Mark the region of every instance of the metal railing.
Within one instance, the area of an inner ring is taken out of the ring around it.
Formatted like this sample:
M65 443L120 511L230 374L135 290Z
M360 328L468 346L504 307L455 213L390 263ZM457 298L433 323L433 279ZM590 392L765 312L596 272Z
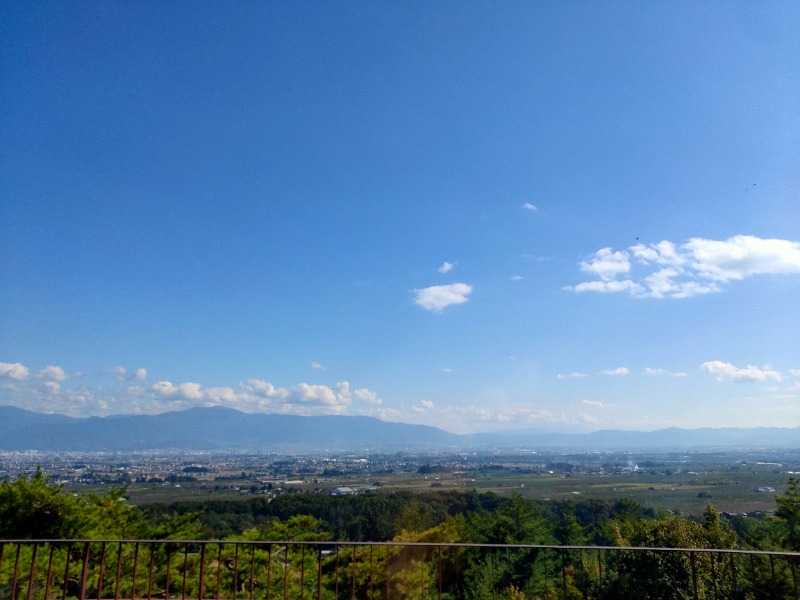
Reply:
M185 600L372 599L538 598L543 599L659 598L798 599L798 569L800 553L710 549L438 543L369 543L317 541L99 540L0 540L0 600L179 599Z

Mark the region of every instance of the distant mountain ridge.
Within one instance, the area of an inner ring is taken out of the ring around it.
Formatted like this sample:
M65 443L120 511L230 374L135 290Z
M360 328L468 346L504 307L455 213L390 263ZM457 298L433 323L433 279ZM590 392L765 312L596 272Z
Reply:
M605 430L586 434L566 434L516 431L462 435L450 433L436 427L382 421L376 418L353 416L303 416L272 414L248 414L224 407L198 408L152 415L119 415L111 417L74 418L63 415L41 414L10 406L0 406L0 451L48 451L120 452L161 450L214 451L230 450L307 452L342 451L411 451L415 450L513 448L582 450L615 450L743 448L800 448L800 428L739 428L665 429L647 432Z

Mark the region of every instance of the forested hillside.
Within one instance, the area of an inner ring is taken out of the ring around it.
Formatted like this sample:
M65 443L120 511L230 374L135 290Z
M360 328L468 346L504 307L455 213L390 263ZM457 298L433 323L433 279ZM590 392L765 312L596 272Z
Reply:
M258 498L227 502L179 503L141 508L126 502L124 488L114 488L104 495L77 496L65 493L39 470L34 477L2 482L0 486L0 539L150 539L181 540L204 539L263 541L308 540L434 542L485 544L516 544L567 545L780 550L800 551L800 480L790 477L785 493L777 497L779 509L774 516L724 518L710 504L700 520L656 512L628 500L609 502L587 499L559 502L531 501L518 495L503 498L493 493L459 492L402 493L337 496L318 494L289 494L272 499ZM500 562L462 550L458 560L468 589L482 591L473 597L535 597L545 583L532 567L538 556L534 550L512 549ZM659 597L657 590L686 585L690 572L685 557L646 563L646 554L625 556L601 580L605 592L624 598L635 589L653 588L645 597ZM349 560L344 550L337 559ZM580 581L569 583L578 591ZM11 568L7 561L1 569Z

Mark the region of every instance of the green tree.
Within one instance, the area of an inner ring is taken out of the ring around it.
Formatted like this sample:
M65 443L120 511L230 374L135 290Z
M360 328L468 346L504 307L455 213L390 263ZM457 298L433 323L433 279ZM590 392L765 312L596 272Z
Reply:
M775 497L778 507L775 514L776 519L782 524L782 541L786 549L800 553L800 479L796 477L790 477L787 484L787 494Z
M64 493L61 486L50 482L38 466L33 478L20 477L13 482L3 481L0 487L0 538L9 539L52 539L76 537L85 527L81 503L74 496Z

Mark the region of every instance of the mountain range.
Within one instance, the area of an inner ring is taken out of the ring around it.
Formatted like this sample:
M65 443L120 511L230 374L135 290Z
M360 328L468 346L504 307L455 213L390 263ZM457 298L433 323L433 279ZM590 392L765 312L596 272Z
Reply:
M459 435L430 426L388 422L369 417L351 416L303 416L272 414L248 414L224 407L198 408L152 415L123 415L104 417L75 418L56 414L42 414L8 406L0 406L0 451L44 451L121 452L167 450L217 451L230 450L289 452L362 451L403 451L459 449L622 450L668 450L758 448L800 448L800 428L740 428L664 429L648 432L606 430L583 434L574 434L516 431Z

